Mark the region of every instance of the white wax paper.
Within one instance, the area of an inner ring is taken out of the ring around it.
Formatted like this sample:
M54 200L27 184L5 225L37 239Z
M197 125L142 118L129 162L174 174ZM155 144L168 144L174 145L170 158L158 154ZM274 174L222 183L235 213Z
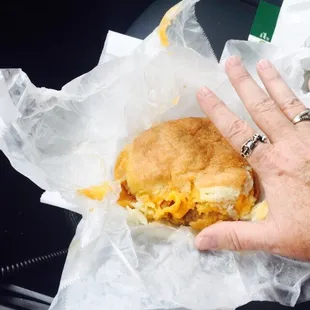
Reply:
M272 44L286 49L290 49L304 45L305 41L309 36L309 32L310 22L309 18L310 10L310 0L285 0L282 4L280 12L272 39Z
M103 56L104 61L93 70L69 83L60 91L36 88L21 70L0 70L0 148L6 155L15 169L46 190L57 192L68 202L64 206L83 215L70 247L59 290L50 309L95 309L120 310L126 309L141 310L185 309L196 310L219 309L233 309L252 300L273 300L288 305L310 299L309 285L310 269L308 264L262 253L198 252L193 245L194 235L188 228L177 229L158 224L138 225L127 221L129 212L116 204L118 186L113 181L113 169L116 158L121 148L140 132L163 120L192 116L204 116L196 101L196 92L203 85L209 86L224 100L233 111L254 125L229 83L223 71L222 66L218 65L207 40L194 17L194 0L185 0L167 15L172 22L167 31L170 44L166 47L162 45L156 29L129 57L108 59ZM309 104L309 97L300 90L303 83L303 69L307 67L310 57L308 48L289 55L273 46L242 42L229 42L224 57L232 53L240 53L251 69L255 61L264 55L276 61L278 67L295 91ZM78 195L77 190L84 187L99 184L107 180L114 188L102 202L96 202Z

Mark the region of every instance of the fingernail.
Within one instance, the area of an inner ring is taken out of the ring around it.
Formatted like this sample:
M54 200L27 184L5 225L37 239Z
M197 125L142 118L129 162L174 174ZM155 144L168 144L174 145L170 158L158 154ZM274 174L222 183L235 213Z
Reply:
M198 249L201 250L213 250L218 249L218 244L217 239L213 236L198 235L196 238L195 244Z
M262 71L267 70L271 68L272 68L272 67L271 63L267 60L261 60L258 64L258 68Z
M240 66L242 64L241 59L239 56L231 56L228 60L228 64L231 66Z
M204 97L207 96L208 96L212 95L212 91L206 87L203 87L203 88L199 90L198 94Z

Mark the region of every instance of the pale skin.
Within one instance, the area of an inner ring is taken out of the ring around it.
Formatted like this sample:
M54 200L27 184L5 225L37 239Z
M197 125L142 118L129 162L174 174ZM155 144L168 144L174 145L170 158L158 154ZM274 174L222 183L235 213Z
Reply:
M265 87L267 92L260 88L244 67L239 57L233 56L226 63L226 72L233 86L257 125L268 137L269 143L259 143L248 159L249 163L257 173L264 189L269 209L269 213L266 220L259 222L220 222L205 229L197 236L196 245L200 250L226 249L235 251L246 250L260 250L296 259L310 261L310 121L306 121L293 125L291 121L295 116L306 109L304 105L295 95L283 80L273 65L267 60L260 61L257 66L257 71ZM211 91L206 86L197 93L198 101L206 114L235 149L240 152L242 146L255 132L247 123L241 120L227 108L225 104Z

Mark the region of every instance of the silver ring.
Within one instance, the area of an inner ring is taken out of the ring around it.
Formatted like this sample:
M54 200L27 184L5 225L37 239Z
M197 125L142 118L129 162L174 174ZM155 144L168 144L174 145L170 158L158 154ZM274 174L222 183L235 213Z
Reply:
M257 133L255 133L252 138L248 140L242 145L241 152L241 156L244 158L248 158L252 153L255 148L259 142L263 143L267 143L267 139L265 135L261 135Z
M292 121L293 125L297 125L295 124L305 121L310 121L310 109L306 108L308 109L306 109L302 112L297 115Z

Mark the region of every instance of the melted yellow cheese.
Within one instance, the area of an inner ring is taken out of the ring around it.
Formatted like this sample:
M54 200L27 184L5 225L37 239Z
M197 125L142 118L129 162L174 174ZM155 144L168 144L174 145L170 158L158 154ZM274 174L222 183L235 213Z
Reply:
M107 193L111 190L111 186L106 182L103 183L103 184L79 190L78 191L80 194L85 196L93 200L97 200L99 201L103 200Z
M158 32L161 44L166 47L169 45L169 41L168 37L167 32L168 27L171 25L171 22L175 15L179 6L179 4L176 5L168 10L162 19L158 28Z
M259 203L253 207L252 211L251 212L251 220L254 221L260 221L266 219L268 214L268 206L266 201L262 201L264 202Z
M177 219L181 219L189 210L193 208L193 203L189 202L186 196L180 193L175 191L166 192L156 196L152 197L148 195L137 195L137 200L142 202L148 210L149 209L154 210L154 219L157 220L164 218L167 213L171 214ZM162 203L166 203L171 201L171 206L165 206L161 207Z
M220 221L243 218L245 216L251 214L251 210L255 202L253 195L253 188L249 196L244 195L240 195L232 201L230 199L226 200L222 197L221 199L211 199L211 201L206 199L215 196L210 188L206 193L205 189L201 190L193 187L191 191L186 193L171 189L163 191L157 191L153 196L141 192L134 196L122 191L118 203L123 206L139 210L149 221L165 219L170 216L173 223L182 223L184 216L191 210L197 210L199 218L189 224L193 229L200 230L216 222ZM105 196L111 188L107 182L103 184L80 190L79 193L91 199L98 200L103 200ZM265 208L262 205L256 212L255 217L262 217L257 214L264 213ZM231 189L223 190L221 187L217 194L218 195L225 193Z

